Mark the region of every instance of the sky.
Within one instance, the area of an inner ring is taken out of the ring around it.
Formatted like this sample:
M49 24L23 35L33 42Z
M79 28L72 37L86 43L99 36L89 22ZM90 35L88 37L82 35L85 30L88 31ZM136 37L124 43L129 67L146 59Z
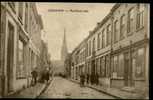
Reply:
M64 28L66 31L66 39L67 43L68 51L69 52L71 53L77 45L87 37L89 33L89 31L92 31L96 26L98 22L102 21L103 18L107 15L114 4L112 3L54 3L49 3L45 2L43 3L36 3L37 8L38 12L42 17L43 24L44 28L42 31L42 37L48 45L48 50L51 56L51 59L54 60L60 60L60 56L62 44L64 33Z

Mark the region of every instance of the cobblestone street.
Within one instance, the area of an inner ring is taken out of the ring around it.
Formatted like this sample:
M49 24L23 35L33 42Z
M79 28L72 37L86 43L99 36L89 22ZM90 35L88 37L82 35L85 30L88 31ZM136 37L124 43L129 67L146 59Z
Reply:
M44 93L43 93L37 98L80 98L78 99L82 98L99 99L111 99L115 98L108 95L102 93L87 87L80 87L80 85L76 83L74 83L68 80L64 79L60 77L55 77L49 86Z

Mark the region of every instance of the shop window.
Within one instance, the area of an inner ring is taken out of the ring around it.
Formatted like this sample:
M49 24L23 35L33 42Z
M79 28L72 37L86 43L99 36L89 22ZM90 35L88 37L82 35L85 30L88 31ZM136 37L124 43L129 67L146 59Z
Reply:
M102 77L106 77L106 70L105 61L105 57L102 57L101 60L102 60L101 63L101 75Z
M118 61L118 56L114 56L114 58L113 65L114 63L113 68L113 78L117 78L117 73Z
M117 76L119 77L123 77L124 75L124 58L123 54L120 54L119 57L119 64Z
M18 67L16 68L17 72L16 70L17 74L17 78L21 78L25 77L25 73L24 64L24 44L22 40L20 39L19 38L18 47Z
M138 48L136 60L135 74L135 78L138 79L144 78L144 64L145 66L144 60L145 62L144 55L145 57L144 52L144 48L140 48L139 50Z
M108 54L106 57L106 77L109 77L110 75L110 56Z

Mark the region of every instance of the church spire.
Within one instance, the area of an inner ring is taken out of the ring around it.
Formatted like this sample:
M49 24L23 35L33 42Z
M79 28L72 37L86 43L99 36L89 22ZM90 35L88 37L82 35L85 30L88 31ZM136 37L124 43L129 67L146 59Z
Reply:
M66 57L68 53L67 49L66 36L66 31L64 27L64 31L63 44L61 50L61 60L64 61L65 61Z

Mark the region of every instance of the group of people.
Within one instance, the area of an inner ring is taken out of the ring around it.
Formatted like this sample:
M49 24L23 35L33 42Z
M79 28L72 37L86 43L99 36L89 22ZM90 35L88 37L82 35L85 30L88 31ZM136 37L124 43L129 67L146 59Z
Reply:
M99 77L98 73L93 74L89 75L88 73L86 74L82 73L80 76L80 85L81 87L85 85L85 81L87 85L88 84L91 83L92 86L94 84L98 85L99 83Z
M48 83L51 75L50 70L48 68L45 69L45 71L42 72L42 73L38 73L38 71L35 69L31 72L31 76L32 76L31 84L33 87L39 81L39 82L44 83L44 82ZM39 75L38 74L39 74ZM38 76L39 76L39 77Z

